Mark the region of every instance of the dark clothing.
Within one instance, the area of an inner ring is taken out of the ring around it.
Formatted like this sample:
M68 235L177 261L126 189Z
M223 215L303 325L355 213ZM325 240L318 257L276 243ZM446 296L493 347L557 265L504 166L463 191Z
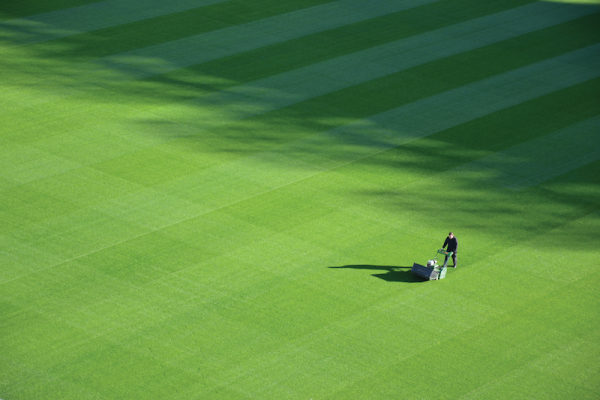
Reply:
M453 253L452 255L453 265L455 269L457 265L457 257L456 253ZM448 260L448 256L446 256L445 259L445 264L446 264Z
M453 265L456 269L457 261L457 254L458 242L455 236L451 239L447 237L442 247L443 248L447 246L447 251L449 252L453 252L452 257L453 263ZM448 258L448 256L446 256L445 260L445 264L447 262Z
M442 248L446 248L444 247L448 246L447 251L451 251L455 253L457 252L458 244L456 237L454 237L451 239L448 237L447 237L442 247Z

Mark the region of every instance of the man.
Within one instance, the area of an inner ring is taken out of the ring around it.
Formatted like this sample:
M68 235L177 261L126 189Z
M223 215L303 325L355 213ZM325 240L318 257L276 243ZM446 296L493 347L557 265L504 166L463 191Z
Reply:
M442 248L443 250L447 245L447 247L446 251L451 252L453 252L452 256L453 262L453 267L456 268L457 266L457 254L458 242L456 238L454 236L452 232L450 232L443 245ZM448 256L446 256L445 260L445 264L448 260Z

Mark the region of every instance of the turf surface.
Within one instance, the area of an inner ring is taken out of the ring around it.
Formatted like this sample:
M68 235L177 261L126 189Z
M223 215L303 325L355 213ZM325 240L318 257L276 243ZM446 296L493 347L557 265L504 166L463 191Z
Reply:
M600 394L600 329L597 263L600 229L600 8L595 1L542 2L523 0L306 0L46 1L0 2L0 335L0 399L388 399L411 398L444 399L597 399ZM424 282L410 273L410 265L431 259L451 229L459 240L459 266L438 282Z

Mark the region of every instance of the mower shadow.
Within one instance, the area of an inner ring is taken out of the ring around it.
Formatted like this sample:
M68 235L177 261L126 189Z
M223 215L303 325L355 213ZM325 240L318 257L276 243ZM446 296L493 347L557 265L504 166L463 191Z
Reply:
M348 265L344 266L332 266L328 268L343 269L351 269L374 270L379 270L388 271L385 273L373 274L372 276L382 279L389 282L396 282L413 283L424 282L425 280L417 276L411 272L412 266L389 266L367 265Z

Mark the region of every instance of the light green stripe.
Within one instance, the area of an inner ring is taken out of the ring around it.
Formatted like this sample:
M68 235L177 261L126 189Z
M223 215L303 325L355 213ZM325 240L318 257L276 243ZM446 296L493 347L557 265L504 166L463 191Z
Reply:
M134 22L169 14L225 2L229 0L172 0L168 1L158 0L110 0L57 11L40 14L24 18L10 20L0 23L0 41L4 41L4 45L11 42L19 44L32 44L115 26Z

